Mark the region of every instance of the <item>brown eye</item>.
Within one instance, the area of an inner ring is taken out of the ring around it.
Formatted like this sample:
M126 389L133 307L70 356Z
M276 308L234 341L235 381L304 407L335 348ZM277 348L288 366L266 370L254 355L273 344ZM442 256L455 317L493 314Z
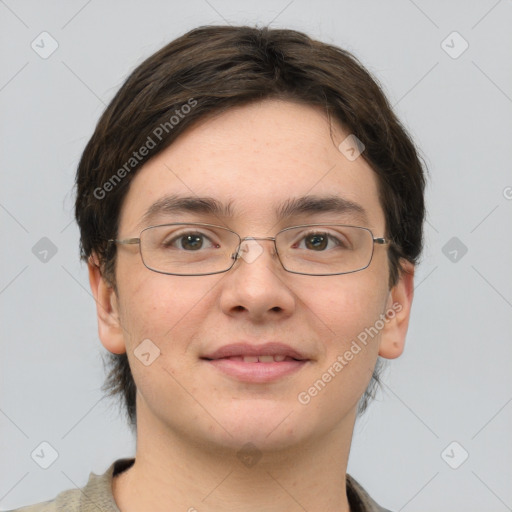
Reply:
M324 234L315 234L308 236L305 240L305 244L308 249L317 250L323 250L327 247L328 241L328 236Z
M202 248L203 244L203 236L198 234L191 234L180 237L180 243L181 247L186 250L190 250L194 251Z

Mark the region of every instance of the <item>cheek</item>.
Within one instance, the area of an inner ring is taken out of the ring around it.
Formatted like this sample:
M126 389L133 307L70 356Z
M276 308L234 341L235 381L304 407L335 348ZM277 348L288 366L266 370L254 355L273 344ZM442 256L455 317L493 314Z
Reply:
M323 330L328 334L323 341L324 353L319 365L318 378L329 383L329 391L324 398L336 401L352 395L354 403L363 392L371 377L378 353L381 325L381 316L384 312L388 291L381 274L378 280L368 272L341 276L335 286L312 288L308 296L308 306L328 329Z
M367 328L373 326L384 311L388 295L387 282L382 273L377 274L369 271L330 277L330 281L323 283L318 280L310 285L303 294L306 304L324 323L329 329L334 339L339 343L356 336Z
M125 328L128 344L132 346L147 338L152 339L158 346L171 338L179 342L172 334L182 329L185 324L191 335L193 330L205 316L205 308L210 308L213 294L209 293L215 288L220 276L196 277L192 276L184 277L163 275L143 269L137 272L130 272L129 276L120 272L118 282L123 284L119 289L121 319Z

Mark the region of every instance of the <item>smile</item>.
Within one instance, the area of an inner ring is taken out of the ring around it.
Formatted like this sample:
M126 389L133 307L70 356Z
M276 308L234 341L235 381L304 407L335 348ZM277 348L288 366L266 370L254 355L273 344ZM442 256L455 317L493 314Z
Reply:
M227 359L233 361L242 361L245 363L270 363L288 361L297 361L294 358L280 354L273 355L266 355L254 356L250 355L232 356L226 357L220 359Z
M307 355L296 348L279 342L269 342L262 344L257 344L246 342L240 342L225 345L201 357L203 361L216 371L242 382L255 383L268 383L292 375L299 371L311 361Z

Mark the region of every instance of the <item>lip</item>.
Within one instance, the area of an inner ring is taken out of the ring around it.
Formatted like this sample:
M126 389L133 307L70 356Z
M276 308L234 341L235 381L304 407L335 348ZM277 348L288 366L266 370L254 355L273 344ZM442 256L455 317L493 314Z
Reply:
M206 363L225 374L243 382L260 383L270 382L293 374L303 368L310 360L306 355L287 345L280 343L271 342L259 345L244 343L238 343L226 345L202 357ZM233 360L228 357L271 355L283 355L287 359L279 362L245 362L241 360Z
M297 360L305 360L309 359L306 355L291 347L285 344L277 342L270 342L259 345L241 342L243 343L237 343L225 345L210 353L202 356L202 359L208 359L215 360L229 357L240 356L260 356L269 354L276 355L282 355L290 357Z

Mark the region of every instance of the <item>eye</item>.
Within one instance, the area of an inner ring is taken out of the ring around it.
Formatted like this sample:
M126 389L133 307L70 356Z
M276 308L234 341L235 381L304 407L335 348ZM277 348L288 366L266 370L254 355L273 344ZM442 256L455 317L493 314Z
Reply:
M308 249L319 250L324 250L328 246L329 238L324 234L315 234L309 235L305 238L305 244Z
M197 232L195 233L190 232L174 236L163 241L162 245L164 248L175 249L182 249L186 251L198 251L205 248L217 248L220 246L212 242L206 235Z
M181 248L188 250L197 250L201 249L204 243L204 236L197 234L190 234L179 237Z
M317 252L323 252L330 249L346 247L346 243L341 239L331 233L325 232L312 232L303 236L299 241L299 242L293 245L294 248L305 249Z

